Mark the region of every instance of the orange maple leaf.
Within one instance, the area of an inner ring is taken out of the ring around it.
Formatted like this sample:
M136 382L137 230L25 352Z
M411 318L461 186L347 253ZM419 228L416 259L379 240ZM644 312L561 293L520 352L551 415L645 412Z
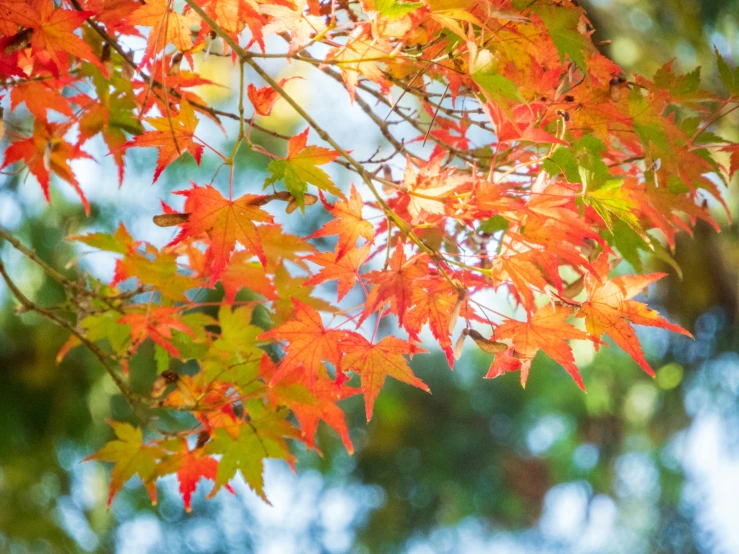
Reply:
M12 111L18 105L25 102L27 108L35 118L44 121L48 121L46 113L50 109L56 111L70 118L74 118L74 111L70 105L69 100L63 96L53 87L42 81L28 81L14 86L10 91L10 107ZM64 84L57 81L56 85L63 89Z
M151 27L144 56L141 61L141 66L159 52L165 49L170 42L179 50L183 52L189 51L193 45L191 27L198 24L201 20L194 14L183 15L171 9L172 0L146 0L148 1L128 17L128 23L132 25Z
M391 304L391 311L397 315L400 325L403 325L405 315L412 305L413 288L417 279L425 275L426 271L420 263L408 263L402 244L397 244L387 270L370 272L366 275L367 281L374 285L367 298L364 312L359 323L365 320L370 314L375 313L384 302L389 300Z
M509 320L496 327L495 340L511 339L516 352L523 365L528 362L527 368L539 350L543 350L546 354L565 368L581 389L585 390L583 382L575 363L571 348L567 342L572 339L585 340L590 338L588 334L565 321L573 313L574 308L548 304L537 310L529 320L523 322L519 321ZM522 385L525 386L528 372L522 370Z
M507 285L510 292L516 297L529 314L536 308L534 292L537 288L540 292L546 289L547 283L539 266L535 263L537 254L535 250L516 254L498 256L492 261L491 274L495 282L508 281Z
M179 357L179 350L169 341L172 337L172 331L176 330L194 337L194 333L179 317L179 308L157 306L140 313L130 313L120 318L117 323L131 325L131 333L132 341L131 350L135 351L148 338L163 348L174 357Z
M271 280L267 275L263 266L256 262L249 261L252 253L245 251L234 252L225 269L220 275L220 279L225 291L225 298L227 303L231 304L239 290L244 287L267 298L272 300L277 299L278 295Z
M148 118L144 120L155 129L136 137L119 148L126 149L130 147L154 147L159 149L159 155L153 179L155 183L164 169L170 164L177 159L186 151L190 152L199 165L204 147L200 144L194 142L194 133L198 124L198 120L191 106L187 101L183 100L178 114L167 117Z
M589 274L585 284L589 299L581 304L577 317L584 317L587 332L596 338L606 334L635 360L647 374L654 377L654 372L645 358L637 336L631 324L635 324L668 329L692 338L690 333L678 325L671 323L643 303L630 300L650 284L664 277L666 273L655 273L639 276L635 275L616 277L609 281L601 280ZM599 266L603 266L602 260L608 256L602 256Z
M236 200L227 199L211 186L199 187L193 183L193 188L175 193L186 197L184 212L189 213L189 217L182 225L182 230L169 246L177 244L187 237L195 236L206 232L210 238L210 251L212 258L210 267L211 275L210 286L214 285L225 268L237 241L258 257L262 264L266 266L266 259L260 241L259 233L254 222L273 222L273 217L259 207L262 196L247 194Z
M326 209L333 215L334 219L325 224L322 228L313 233L309 238L315 238L338 235L338 242L336 248L336 259L338 260L355 246L360 237L365 239L369 243L373 243L375 231L373 225L362 217L362 200L354 185L351 185L349 199L338 201L332 206L325 202Z
M297 0L293 3L289 1L280 4L276 3L265 3L260 6L261 13L269 16L273 19L261 29L264 35L275 34L286 32L290 33L289 53L293 53L309 42L311 35L320 33L325 30L326 25L321 17L313 15L306 14L306 0ZM294 8L288 5L294 4Z
M414 375L404 356L424 351L399 338L390 336L383 338L378 344L373 344L361 335L351 332L341 342L341 348L344 353L341 363L341 371L353 371L359 375L362 389L364 394L367 420L372 418L374 403L388 376L430 392L428 386L421 380Z
M317 449L315 442L315 434L320 420L324 421L338 433L345 447L350 454L354 452L345 418L344 412L337 406L336 402L359 393L360 389L349 387L339 380L333 381L327 374L325 368L320 368L317 379L313 385L312 392L306 391L305 375L294 372L269 389L269 397L273 405L285 405L292 411L300 424L303 438L308 448ZM267 382L271 381L278 367L265 355L262 359L260 367L260 374Z
M278 368L272 378L271 383L275 383L292 371L302 366L309 389L312 389L324 361L330 362L338 368L341 357L341 349L338 341L346 335L345 331L328 329L324 327L320 314L312 306L292 297L294 308L293 317L286 322L260 335L257 340L284 340L289 343Z
M367 244L359 248L352 250L345 256L339 259L338 255L334 252L316 253L306 259L323 267L321 270L306 281L305 284L309 285L313 285L325 282L331 280L338 280L338 300L340 301L353 287L359 276L359 268L366 260L369 254L371 245Z
M412 299L413 306L408 313L405 319L405 327L409 334L414 340L418 340L419 333L427 322L432 333L445 353L450 367L453 367L454 358L452 349L451 336L452 329L462 307L459 292L452 287L446 280L433 276L418 282L413 290Z

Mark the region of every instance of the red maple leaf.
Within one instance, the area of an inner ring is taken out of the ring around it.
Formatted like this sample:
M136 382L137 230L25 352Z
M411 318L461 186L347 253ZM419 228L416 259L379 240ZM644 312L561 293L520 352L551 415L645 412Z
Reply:
M91 16L92 12L59 9L52 0L36 0L31 3L15 0L0 0L0 18L33 30L30 41L34 56L44 63L50 63L50 67L55 69L57 75L66 71L69 66L69 57L84 59L96 65L107 76L107 72L89 45L73 32L87 19Z
M262 116L269 116L275 104L281 97L279 93L273 88L269 86L262 87L258 89L250 82L247 89L247 95L249 99L254 107L256 113ZM277 83L282 87L290 80L299 78L303 78L299 76L296 76L288 78L282 79Z
M189 450L186 442L183 441L182 449L177 456L177 462L179 466L177 470L177 477L179 484L179 490L182 496L186 512L190 513L192 509L191 504L192 495L196 489L199 481L203 478L215 482L219 463L215 458L205 455L201 449ZM225 488L234 495L234 491L230 485L226 484Z
M46 123L40 120L36 119L34 123L34 133L30 138L19 140L11 143L6 152L4 161L0 169L4 168L11 164L22 160L31 173L37 178L47 201L50 202L50 189L51 173L56 174L70 184L81 198L86 214L90 213L90 206L69 164L70 159L93 158L79 147L66 142L63 138L69 126L64 124L56 123Z
M295 372L282 379L274 386L269 388L269 398L274 405L286 405L295 415L301 427L302 437L308 448L316 449L315 436L319 421L324 421L338 433L347 450L351 455L354 451L344 413L337 405L336 402L359 393L360 389L349 387L339 379L331 380L323 367L318 371L318 378L312 386L312 391L307 390L310 386L305 375ZM270 383L278 367L265 354L260 365L260 375Z
M272 222L273 217L259 207L263 196L247 194L235 200L227 199L211 186L199 187L193 183L193 188L175 193L186 197L184 211L190 214L187 220L181 225L182 230L170 245L175 245L187 237L193 237L207 232L210 240L211 263L210 267L211 277L210 281L211 287L215 284L229 260L237 241L258 257L262 264L266 266L266 260L257 228L254 222Z

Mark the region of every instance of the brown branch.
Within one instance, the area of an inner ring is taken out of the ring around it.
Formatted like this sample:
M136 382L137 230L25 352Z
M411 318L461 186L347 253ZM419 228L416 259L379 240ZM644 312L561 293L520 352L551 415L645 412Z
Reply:
M40 306L29 299L17 286L6 271L4 263L0 259L0 273L14 297L26 310L35 312L57 325L72 333L82 344L86 346L101 363L114 382L132 406L136 403L149 403L148 399L132 391L128 384L120 377L110 363L108 354L103 351L99 346L88 339L73 325L50 309Z

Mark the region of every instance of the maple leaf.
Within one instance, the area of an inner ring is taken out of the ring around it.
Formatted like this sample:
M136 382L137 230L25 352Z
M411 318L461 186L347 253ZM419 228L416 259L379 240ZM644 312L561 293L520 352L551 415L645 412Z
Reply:
M260 335L258 340L283 340L288 342L284 356L280 363L278 370L274 375L271 382L275 383L291 371L302 367L311 388L316 379L319 371L324 361L328 361L338 368L341 356L340 339L346 335L345 331L325 329L320 315L313 307L293 297L294 312L292 319Z
M277 290L278 295L277 299L273 301L273 320L277 323L281 323L290 319L294 311L293 297L309 305L318 310L326 312L333 312L337 309L331 304L322 299L311 296L314 290L314 286L306 284L306 277L300 276L291 276L283 263L275 270L274 284Z
M150 338L174 357L179 357L180 353L170 341L172 337L172 331L176 330L194 337L193 331L179 317L179 308L156 306L140 313L130 313L120 318L117 323L131 325L131 333L132 341L131 350L135 351L146 339Z
M150 285L166 297L177 300L187 299L185 292L202 286L202 281L179 273L175 255L157 252L153 247L148 247L146 254L137 252L135 246L127 251L122 259L116 260L114 275L111 285L115 285L131 278L136 278L142 285Z
M130 278L137 278L140 283L153 286L162 294L169 298L176 300L188 300L184 293L201 285L200 280L179 273L175 254L168 252L161 252L149 244L144 245L143 252L137 250L141 243L134 241L122 222L115 233L91 233L86 235L70 236L66 239L81 242L98 249L125 255L122 259L117 259L111 287Z
M241 425L237 437L232 437L222 429L216 429L211 440L205 448L207 454L216 454L221 456L216 476L215 486L208 498L212 497L235 476L237 470L241 473L247 483L263 500L269 504L264 492L263 462L266 458L283 459L292 464L294 460L284 439L298 437L295 428L284 421L287 412L282 413L269 411L259 403L249 402L247 408L250 418L249 423Z
M329 176L317 166L332 162L339 156L338 152L319 146L307 146L308 127L303 132L289 139L287 157L282 160L273 160L268 167L268 171L273 175L265 181L265 187L278 181L283 180L287 189L295 199L299 207L304 211L304 197L309 184L343 198L343 194L334 184Z
M170 8L172 0L149 0L130 15L127 20L130 25L151 27L148 38L147 45L141 64L142 66L151 58L164 49L171 43L180 51L186 52L192 49L193 45L191 27L200 23L200 19L194 14L183 15Z
M69 161L83 158L92 159L90 155L81 150L79 146L75 146L65 141L62 137L68 129L68 125L57 123L45 123L37 118L34 122L34 132L31 137L12 142L7 148L1 170L11 164L22 160L31 173L37 178L47 201L50 202L50 190L51 174L54 173L70 184L75 190L82 201L85 211L89 215L90 207L86 197L69 165Z
M259 365L265 353L258 345L257 337L263 332L262 328L252 324L253 314L253 305L243 305L232 311L228 304L223 304L219 311L218 323L221 328L221 334L209 347L207 363L203 365L203 375L208 383L227 382L253 390L259 374Z
M138 33L133 25L128 21L131 14L138 9L141 5L137 0L82 0L80 3L84 10L95 14L95 22L106 26L109 32L112 34L116 33L136 36Z
M491 274L494 280L499 281L509 280L508 289L521 303L528 313L535 309L535 302L534 289L545 290L547 283L542 274L540 267L536 265L536 252L525 252L518 254L497 256L492 262Z
M444 150L439 149L428 162L419 168L415 167L411 160L407 158L403 182L408 190L407 196L408 204L407 208L414 224L422 221L430 215L445 215L446 200L453 191L466 184L470 183L469 177L455 173L456 168L446 169L442 168L442 163L447 154Z
M57 76L67 69L69 56L84 59L94 64L107 76L107 72L89 45L73 32L93 14L90 12L60 9L50 0L41 0L31 3L15 0L0 0L0 18L33 30L30 41L33 54L43 62L49 61Z
M281 380L274 386L269 388L269 399L275 405L285 405L293 412L301 427L302 437L308 448L317 449L315 443L315 434L317 430L319 421L324 421L338 433L348 452L352 454L354 450L349 435L349 431L343 411L337 406L336 402L359 393L360 389L349 387L337 380L335 381L329 378L324 368L321 368L311 391L305 383L305 376L295 373ZM271 381L278 367L264 354L259 374L267 381Z
M95 71L92 78L98 93L98 101L86 104L85 108L79 120L79 133L78 144L83 144L91 138L100 133L118 168L119 186L123 183L125 165L124 161L125 151L124 145L128 142L127 133L140 136L144 131L136 112L136 105L129 91L119 91L109 92L108 80ZM117 82L118 75L114 74L112 81Z
M328 57L337 61L347 90L352 103L356 97L356 88L361 76L380 85L380 92L386 95L390 94L390 84L378 63L385 57L389 62L392 58L392 44L386 39L368 34L367 29L363 26L358 26L351 34L345 44L330 52Z
M165 451L157 445L144 445L142 430L125 423L108 421L118 439L108 443L96 453L85 459L106 461L115 463L111 473L107 503L109 508L112 500L125 483L135 475L139 475L148 490L153 504L156 504L156 488L154 483L158 461L165 455Z
M256 41L264 52L264 44L262 34L262 28L267 22L266 18L259 13L260 5L256 0L199 0L205 10L223 30L238 42L240 34L248 24L253 37L252 41ZM201 30L201 35L209 30L204 21Z
M733 145L726 146L721 149L722 151L730 153L730 164L728 172L729 179L733 178L734 174L739 170L739 144L731 144Z
M190 513L192 509L191 503L192 495L195 491L200 480L204 479L215 481L217 474L219 462L215 458L205 455L202 449L197 448L193 450L189 449L185 440L181 440L178 444L180 448L171 458L171 463L177 468L176 473L180 491L186 512ZM159 471L164 474L169 468L160 467ZM229 485L225 485L229 492L235 493ZM167 459L162 465L167 466Z
M272 18L271 22L263 27L262 32L265 35L289 32L291 37L289 49L289 53L294 53L309 42L311 35L323 32L327 28L322 18L314 15L305 15L306 0L298 0L294 3L289 0L285 4L294 4L294 6L281 5L276 3L270 4L261 4L260 9L261 13Z
M413 290L416 280L425 274L426 270L421 263L413 262L408 262L402 244L397 244L386 271L375 270L365 275L367 281L374 285L367 298L364 311L359 323L365 320L370 314L375 313L384 302L389 300L391 304L391 311L397 315L400 325L403 325L405 315L412 305Z
M63 96L53 87L42 81L31 81L19 84L13 87L10 92L10 104L11 110L21 103L25 103L28 110L38 120L47 121L47 110L50 109L58 112L68 117L74 117L74 111L70 105L69 100ZM59 86L63 86L61 82Z
M322 266L321 270L306 281L305 284L310 285L318 284L330 280L338 280L338 300L340 301L353 287L359 276L359 268L366 260L369 255L370 245L367 244L359 248L352 250L345 256L339 259L337 254L330 252L313 254L305 259Z
M590 338L589 334L564 321L575 311L572 307L558 306L547 304L535 312L531 318L523 322L512 320L507 320L496 328L495 334L496 340L511 339L519 360L523 363L531 362L539 350L544 351L552 359L563 366L581 389L585 390L583 382L575 363L571 348L567 342L572 339L585 340ZM522 373L522 383L525 387L526 378Z
M436 278L430 278L417 281L412 293L412 307L404 319L406 329L413 338L418 340L418 336L424 324L428 323L433 335L446 355L448 363L452 367L454 362L451 339L451 334L454 321L459 314L464 297L445 280Z
M338 201L332 206L326 203L326 208L334 218L307 238L316 238L334 235L338 235L338 242L336 248L336 260L340 259L355 246L360 237L365 239L369 244L374 242L374 226L362 217L362 200L354 185L352 185L348 199Z
M266 258L260 242L260 235L254 222L272 222L273 218L259 207L263 196L247 194L235 200L226 199L212 186L199 187L193 183L193 188L175 193L186 197L184 211L190 214L187 220L181 225L182 230L169 246L175 245L188 237L196 236L202 233L207 233L210 239L210 252L212 256L210 285L213 286L226 266L237 241L245 247L261 261L262 265L266 265Z
M71 235L67 236L67 240L72 240L84 243L97 249L124 254L139 243L135 242L123 223L120 223L114 234L104 233L91 233L84 235Z
M262 116L269 116L275 104L281 97L277 90L269 86L262 87L258 89L250 82L247 88L247 95L249 99L254 107L256 113ZM282 87L289 81L293 79L303 79L299 76L296 76L288 78L282 79L277 83Z
M225 269L220 276L220 280L224 288L226 302L232 303L238 291L244 287L273 301L279 297L271 279L267 275L263 266L256 262L248 261L251 256L250 252L242 251L233 253Z
M585 53L590 53L593 48L590 40L578 30L582 15L582 10L550 4L545 6L535 4L533 9L541 18L548 31L559 55L562 64L567 56L579 67L583 69L586 67Z
M521 371L520 376L522 386L525 386L531 365L531 359L523 362L516 356L514 346L510 345L507 349L502 352L496 353L493 362L490 367L488 372L485 376L486 379L492 379L502 375L507 372Z
M191 106L187 101L183 100L178 114L168 117L147 118L145 121L155 129L136 137L119 148L124 150L131 147L154 147L159 149L159 155L153 179L153 183L157 181L163 170L185 152L190 152L199 165L204 147L194 141L194 135L198 120Z
M281 225L277 224L260 226L259 232L261 240L261 245L265 253L267 261L266 269L271 273L276 271L282 264L282 260L289 260L305 270L307 266L299 256L300 254L316 252L316 248L311 244L301 237L283 232Z
M351 332L341 340L341 348L344 353L340 366L342 371L353 371L359 375L362 389L364 394L367 420L371 420L375 401L388 376L430 392L426 384L414 375L404 356L424 351L413 346L401 339L392 336L384 337L378 344L373 344L361 335Z
M630 300L650 284L667 275L663 273L654 273L640 276L621 276L608 281L602 281L592 276L586 281L587 301L582 303L577 316L585 318L586 329L589 334L598 338L606 334L635 360L647 374L654 377L654 372L645 358L637 336L631 324L635 324L663 328L679 333L692 338L691 334L680 326L671 323L643 303Z
M487 49L479 50L475 44L470 41L470 76L483 92L486 97L505 113L509 120L515 120L511 107L513 103L520 102L524 100L516 84L499 72L494 55Z

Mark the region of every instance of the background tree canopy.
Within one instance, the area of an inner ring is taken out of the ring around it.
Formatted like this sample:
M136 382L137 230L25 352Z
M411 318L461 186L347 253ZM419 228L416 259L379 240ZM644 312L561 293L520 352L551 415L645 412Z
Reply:
M534 366L552 364L522 391L516 374L480 383L491 357L481 352L466 357L449 373L442 353L414 360L414 370L434 391L432 396L392 383L376 402L374 419L365 426L362 398L349 398L351 437L357 453L349 457L335 433L320 431L321 458L314 452L299 452L300 468L296 475L278 463L267 467L268 507L245 487L206 503L199 489L189 515L181 508L175 480L165 481L158 505L152 508L145 490L135 484L125 487L110 510L105 510L108 470L98 462L81 462L109 438L106 418L126 419L130 409L91 355L78 349L57 366L54 359L65 339L56 328L32 314L17 314L6 290L0 286L0 538L0 551L19 553L94 552L138 553L297 552L581 552L586 553L739 552L736 499L739 495L739 334L736 322L739 275L739 237L736 226L727 222L721 235L699 223L693 238L681 236L676 253L683 279L657 259L642 258L650 269L671 273L658 292L656 307L693 332L695 341L660 330L638 331L657 376L651 380L620 350L574 352L590 381L585 395L547 359L539 355ZM732 1L596 1L586 7L604 51L627 70L649 75L674 56L681 71L703 66L703 78L709 89L721 86L714 69L713 46L735 64L739 47L739 3ZM14 176L0 176L0 225L13 231L55 268L73 259L102 278L111 278L113 261L103 255L83 255L61 239L84 228L111 231L120 217L130 228L158 232L162 242L172 238L170 229L151 230L162 188L152 189L137 171L153 165L153 153L138 153L124 188L102 187L92 192L94 222L84 218L78 206L60 193L51 210L40 199L40 193ZM41 303L61 303L65 291L6 248L2 259L17 267ZM162 176L166 190L214 172L215 168L182 161ZM240 155L256 181L263 180L268 168L264 158L244 151ZM739 140L737 111L721 122L726 136ZM91 180L116 169L107 161L100 169L90 163ZM137 363L154 365L153 347L145 345ZM337 133L357 133L354 121L337 122ZM216 86L205 92L211 102L228 100ZM297 119L285 111L285 130L297 130ZM731 188L726 199L733 214L737 213L736 192ZM212 80L225 80L231 65L226 61ZM295 87L308 103L313 91ZM324 98L315 109L332 110ZM271 138L255 134L254 139L266 144ZM368 133L367 142L383 140Z

